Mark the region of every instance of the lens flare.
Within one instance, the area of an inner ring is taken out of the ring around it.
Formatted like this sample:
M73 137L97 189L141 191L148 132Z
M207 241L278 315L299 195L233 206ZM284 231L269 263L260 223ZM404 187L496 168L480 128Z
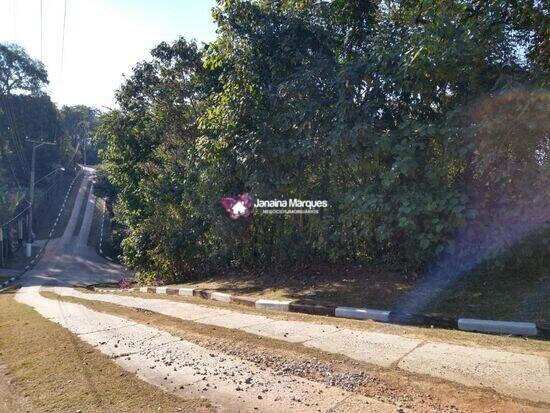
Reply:
M427 266L418 284L400 300L394 310L405 313L419 313L472 269L550 223L550 178L548 158L550 153L550 96L548 92L531 92L517 90L494 97L485 98L469 111L467 127L476 146L471 162L470 180L467 184L470 193L468 209L476 212L476 217L468 220L438 257Z

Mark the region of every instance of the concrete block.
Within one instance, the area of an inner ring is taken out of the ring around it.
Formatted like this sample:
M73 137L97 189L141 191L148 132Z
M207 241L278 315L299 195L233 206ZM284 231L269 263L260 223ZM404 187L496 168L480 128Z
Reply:
M148 287L140 287L139 290L140 292L145 293L148 291Z
M289 308L291 301L278 301L261 299L256 301L255 306L256 308L277 311L289 311Z
M483 320L462 318L458 320L458 327L460 330L471 331L506 334L528 336L535 336L538 334L536 324L528 322L514 322L490 320Z
M335 312L335 317L358 319L364 320L365 319L369 319L377 321L388 322L389 320L390 312L381 310L361 308L345 307L336 307Z
M178 295L182 296L186 296L188 297L193 296L194 290L195 289L189 288L179 288L178 293Z
M218 292L212 292L211 295L211 299L213 300L225 302L230 302L231 300L231 295L229 294Z
M167 287L156 287L156 293L159 294L166 294L167 292Z

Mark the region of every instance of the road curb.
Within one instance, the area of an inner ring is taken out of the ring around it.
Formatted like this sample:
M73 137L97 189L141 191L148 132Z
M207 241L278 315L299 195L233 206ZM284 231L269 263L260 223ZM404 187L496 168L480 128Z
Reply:
M114 293L135 291L140 292L185 296L189 297L194 296L210 300L233 303L250 307L274 311L292 312L349 319L370 320L393 324L421 326L431 328L435 327L473 332L522 336L535 336L545 338L550 338L550 323L538 323L472 319L448 317L406 313L376 309L334 306L329 306L313 303L303 303L296 301L281 301L257 299L251 297L235 296L230 294L202 289L159 287L139 287L127 289L108 289L91 286L93 291Z
M460 330L504 334L527 336L534 336L538 335L537 327L535 323L527 322L509 322L505 321L483 320L463 318L458 319L458 326Z
M264 309L276 311L282 311L286 312L290 311L290 305L291 301L278 301L272 300L260 299L255 301L255 307L259 309Z

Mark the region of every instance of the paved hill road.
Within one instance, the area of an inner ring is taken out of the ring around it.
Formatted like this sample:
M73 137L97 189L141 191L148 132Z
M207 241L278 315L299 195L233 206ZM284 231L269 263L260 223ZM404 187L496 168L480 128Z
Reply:
M88 199L84 199L85 187L95 171L87 168L68 225L62 237L51 241L41 262L26 275L15 300L32 307L43 316L69 330L81 340L94 346L126 370L167 392L186 398L206 398L220 411L380 412L545 411L550 410L550 370L548 357L538 354L522 354L485 348L433 342L374 331L361 331L324 324L278 319L267 313L244 313L238 310L181 301L114 294L85 293L72 287L119 280L125 269L100 257L87 244L92 221L94 197L91 190ZM326 362L345 371L338 376L329 370L313 371L311 366L321 363L312 354L322 354ZM288 346L288 357L302 357L299 369L290 360L275 360L275 354L283 353ZM79 212L84 207L85 213L78 235L74 235ZM157 315L158 323L143 321L144 313ZM205 326L212 329L205 339L200 337ZM384 383L386 375L398 378L389 385ZM245 358L244 353L253 353L257 346L260 355ZM359 368L365 368L371 378L369 383ZM229 341L235 344L223 349L220 343ZM464 405L468 394L475 404Z

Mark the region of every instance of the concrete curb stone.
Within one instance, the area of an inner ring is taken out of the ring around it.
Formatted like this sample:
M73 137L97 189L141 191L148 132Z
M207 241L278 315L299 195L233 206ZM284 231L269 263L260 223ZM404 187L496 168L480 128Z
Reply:
M90 288L96 291L103 292L138 291L142 292L190 297L195 296L205 299L232 303L262 309L277 311L292 312L352 319L369 320L394 324L444 328L486 333L528 336L538 336L546 338L550 338L550 323L538 323L470 319L406 313L366 308L344 307L337 307L311 303L302 303L295 301L281 301L261 299L256 299L251 297L235 296L230 294L202 289L159 287L148 287L130 288L126 290L107 290L94 287Z
M335 316L341 318L347 318L364 320L367 319L371 319L377 321L385 322L389 322L389 316L390 312L388 311L379 310L363 308L343 307L335 307Z
M216 292L212 292L211 295L211 299L214 300L224 302L231 302L231 295L226 293Z
M178 291L178 295L181 296L193 296L194 294L194 290L190 288L179 288Z
M469 331L473 331L493 333L518 335L535 336L538 334L536 324L528 322L510 322L506 321L484 320L461 318L458 321L458 326L460 330Z
M278 311L283 311L288 312L291 301L277 301L271 300L261 299L256 301L255 306L256 308L263 309Z

